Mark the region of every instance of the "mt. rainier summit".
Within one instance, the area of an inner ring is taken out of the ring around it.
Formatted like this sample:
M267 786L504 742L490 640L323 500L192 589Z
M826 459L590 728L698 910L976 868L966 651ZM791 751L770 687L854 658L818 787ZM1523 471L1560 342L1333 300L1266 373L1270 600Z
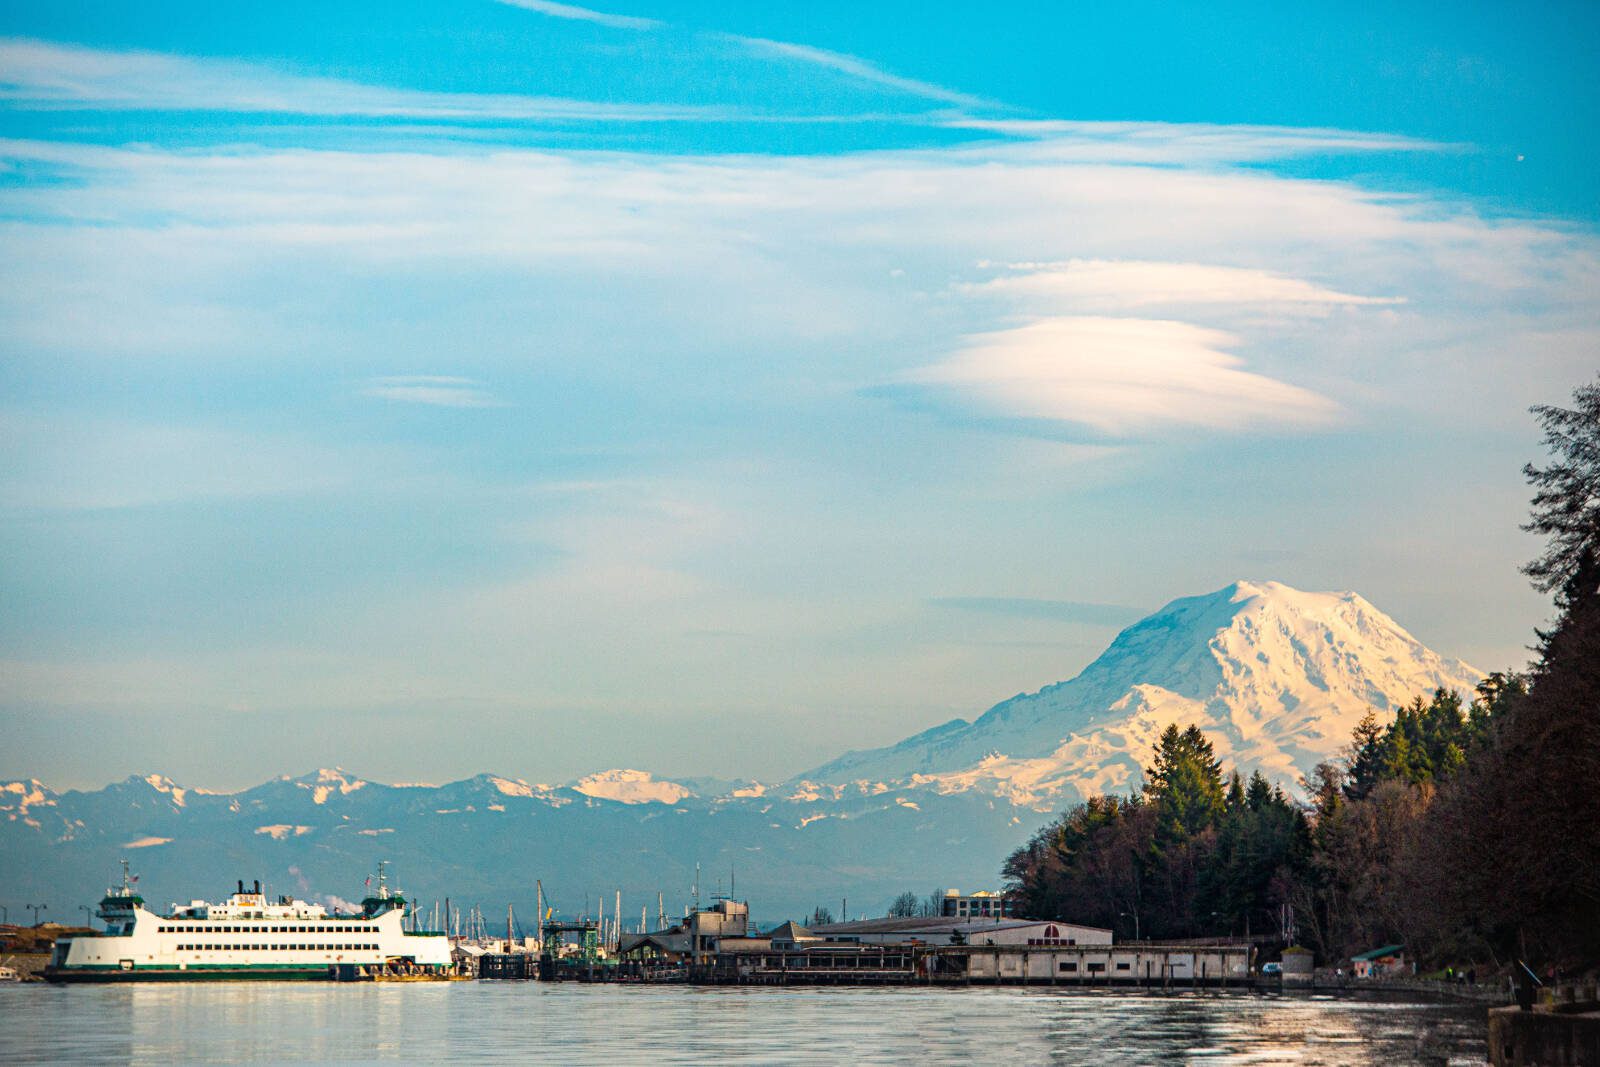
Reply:
M1441 687L1469 694L1484 674L1463 662L1435 654L1356 592L1306 593L1276 582L1238 581L1212 594L1179 599L1122 632L1102 655L1073 679L1000 703L972 722L958 719L885 748L848 753L802 776L806 780L839 784L872 782L949 792L978 788L1029 806L1136 788L1157 737L1168 724L1200 726L1226 763L1291 784L1320 761L1337 757L1350 740L1351 730L1370 709L1386 712Z

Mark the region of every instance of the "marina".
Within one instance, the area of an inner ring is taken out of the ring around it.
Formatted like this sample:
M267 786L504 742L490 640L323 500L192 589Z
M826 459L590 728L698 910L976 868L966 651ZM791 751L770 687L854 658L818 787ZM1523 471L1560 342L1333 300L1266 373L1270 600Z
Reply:
M1038 985L1086 987L1202 988L1246 985L1252 980L1254 951L1249 943L1114 944L1110 929L1009 916L1000 906L984 911L950 908L950 915L856 920L805 927L789 920L763 932L750 922L749 902L718 895L708 906L686 905L682 919L667 925L663 897L657 896L657 929L646 930L647 909L633 934L622 930L619 891L610 918L557 918L537 884L541 920L536 938L519 937L513 910L507 907L505 938L489 938L480 908L471 908L463 930L446 900L444 921L458 932L419 930L421 911L388 883L386 864L379 862L376 887L355 913L330 912L322 905L283 895L270 902L259 881L238 884L222 904L196 900L161 915L148 908L124 862L121 885L108 888L96 912L105 930L58 937L42 976L53 983L176 981L416 981L462 979L629 984L762 985Z

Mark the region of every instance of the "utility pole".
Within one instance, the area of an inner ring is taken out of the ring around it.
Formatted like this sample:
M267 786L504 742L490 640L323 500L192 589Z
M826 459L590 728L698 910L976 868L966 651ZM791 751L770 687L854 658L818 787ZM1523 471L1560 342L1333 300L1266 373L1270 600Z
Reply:
M666 925L664 905L664 894L658 890L658 929L665 929Z
M33 913L33 927L39 926L38 915L39 912L49 910L47 904L42 903L26 905Z

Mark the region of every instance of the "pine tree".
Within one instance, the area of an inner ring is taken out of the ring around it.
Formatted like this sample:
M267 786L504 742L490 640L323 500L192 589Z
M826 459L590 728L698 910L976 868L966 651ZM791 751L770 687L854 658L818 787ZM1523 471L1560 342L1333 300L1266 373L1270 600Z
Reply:
M1378 723L1374 712L1369 711L1352 731L1352 742L1346 762L1344 792L1348 799L1357 800L1364 798L1383 777L1384 757L1384 729Z
M1180 732L1174 723L1164 731L1156 747L1154 765L1146 771L1146 791L1159 813L1158 826L1165 843L1188 840L1212 824L1225 805L1220 763L1215 757L1214 747L1194 725Z
M1258 769L1252 774L1247 795L1247 804L1251 811L1258 813L1262 811L1270 804L1274 802L1274 790Z
M1564 609L1571 605L1573 596L1582 596L1586 591L1578 573L1600 558L1600 380L1575 390L1573 409L1542 405L1532 409L1544 424L1546 449L1556 457L1547 467L1525 466L1524 474L1537 490L1532 502L1533 517L1522 529L1549 536L1545 552L1522 568L1541 592L1556 593L1558 605Z
M1225 801L1225 807L1228 812L1236 812L1246 804L1246 797L1241 776L1236 769L1230 776L1227 794Z

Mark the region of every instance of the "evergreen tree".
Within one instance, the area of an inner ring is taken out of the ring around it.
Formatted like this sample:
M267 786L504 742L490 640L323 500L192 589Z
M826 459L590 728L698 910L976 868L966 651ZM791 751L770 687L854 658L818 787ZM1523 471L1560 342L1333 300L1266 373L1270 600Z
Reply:
M1280 802L1285 801L1280 791L1275 798L1273 789L1258 769L1252 775L1247 796L1247 805L1252 812L1259 813L1276 800Z
M1600 380L1575 390L1573 409L1540 405L1532 409L1544 424L1546 449L1555 457L1547 467L1525 466L1524 474L1537 491L1532 501L1532 519L1522 528L1549 537L1545 551L1522 569L1540 591L1557 595L1558 606L1566 609L1587 592L1588 583L1579 572L1589 572L1600 557Z
M1442 791L1415 840L1413 909L1431 918L1434 936L1444 943L1477 945L1500 954L1593 959L1600 953L1600 835L1595 832L1595 812L1600 809L1600 383L1577 389L1574 408L1536 407L1553 460L1548 466L1524 468L1536 490L1528 529L1549 536L1545 551L1524 568L1538 590L1554 593L1558 616L1552 629L1540 633L1539 658L1528 678L1493 676L1481 686L1469 719L1483 740L1468 754L1466 765Z
M1229 776L1229 783L1225 803L1225 809L1229 812L1235 812L1242 808L1246 802L1246 798L1242 780L1240 773L1236 770Z
M1378 723L1374 712L1369 711L1353 730L1352 741L1346 762L1344 792L1350 800L1364 799L1383 776L1385 758L1384 747L1384 729Z
M1191 839L1211 825L1223 808L1224 798L1220 761L1215 758L1214 747L1193 724L1181 732L1174 723L1164 731L1157 745L1153 766L1147 769L1146 795L1154 804L1158 813L1158 828L1164 845Z

